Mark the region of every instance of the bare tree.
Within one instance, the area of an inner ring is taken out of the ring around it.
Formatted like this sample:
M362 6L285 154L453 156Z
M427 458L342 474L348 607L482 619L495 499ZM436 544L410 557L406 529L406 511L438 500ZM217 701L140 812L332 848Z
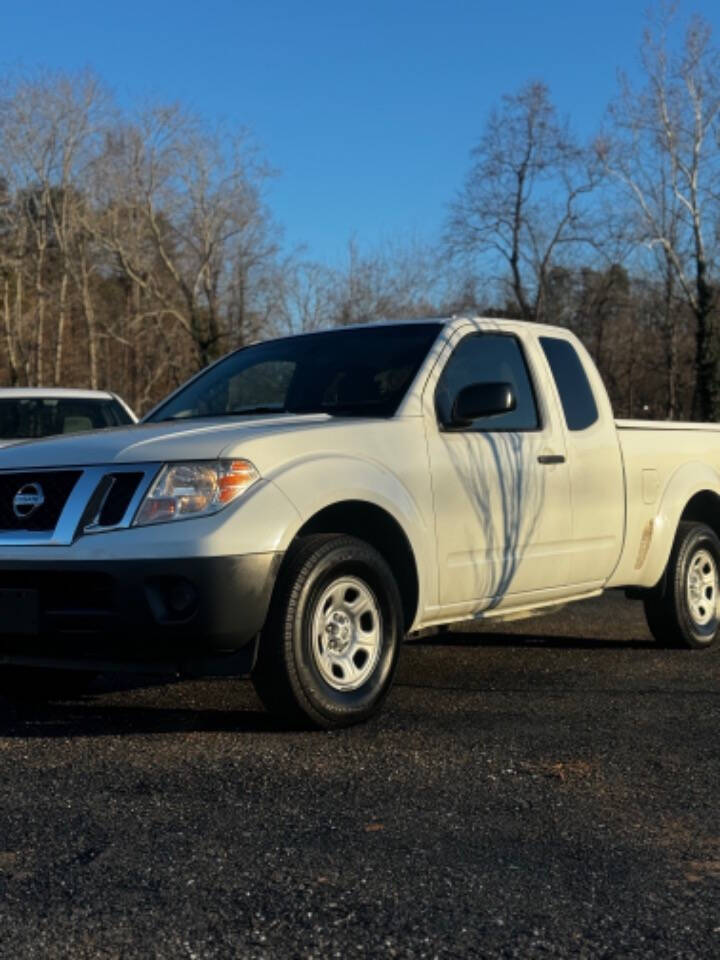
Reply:
M597 173L587 152L576 143L566 122L559 119L544 84L536 82L523 87L517 94L503 97L502 108L492 112L479 142L472 152L473 162L463 187L454 200L446 232L446 245L451 255L499 261L507 272L509 288L519 314L524 319L543 319L549 274L558 259L561 247L589 242L592 236L587 224L588 209L583 200L597 183Z
M694 367L696 380L692 414L697 418L710 421L720 417L720 383L718 379L718 348L715 324L716 292L711 279L715 265L710 233L717 223L720 182L720 55L712 43L709 25L695 17L687 28L683 49L677 54L669 52L667 33L673 15L664 10L658 27L651 23L643 39L642 58L646 81L643 89L634 89L627 80L622 80L621 93L611 109L612 133L598 142L598 154L635 211L636 236L639 243L652 252L664 294L664 322L668 369L669 408L673 415L677 406L678 344L679 301L686 303L696 322Z
M14 354L23 341L25 381L39 383L60 381L67 320L70 277L79 279L81 271L71 255L77 229L76 208L82 197L81 187L85 168L91 155L93 138L98 132L107 98L97 78L88 72L75 76L44 74L32 77L11 78L6 84L0 108L0 161L3 179L13 193L16 218L16 237L24 238L22 262L15 258L15 270L25 272L31 297L22 297L19 291L22 275L16 272L16 314ZM89 327L87 340L91 358L96 345Z
M274 280L280 276L275 232L261 192L268 171L244 136L215 131L177 106L148 108L130 117L118 108L94 75L35 74L0 77L0 329L7 366L6 380L13 383L59 382L110 386L124 392L142 408L224 349L263 334L274 324L282 297Z
M280 331L287 333L298 333L312 331L332 326L334 321L334 306L337 275L333 270L322 264L305 261L290 261L284 264L276 279L276 287L281 296L277 317Z
M349 242L346 263L334 271L334 281L330 290L329 312L333 322L342 325L396 317L424 316L435 312L434 303L437 284L440 276L437 256L431 248L413 240L390 241L369 253L362 252L354 239Z
M96 164L93 215L87 226L112 256L124 276L157 303L160 315L174 320L190 339L201 367L217 355L229 338L229 297L233 287L236 310L235 331L245 322L249 299L248 283L259 262L271 258L275 248L267 240L269 216L261 200L261 186L267 172L242 140L210 134L178 107L157 107L144 112L136 122L108 137L105 151Z

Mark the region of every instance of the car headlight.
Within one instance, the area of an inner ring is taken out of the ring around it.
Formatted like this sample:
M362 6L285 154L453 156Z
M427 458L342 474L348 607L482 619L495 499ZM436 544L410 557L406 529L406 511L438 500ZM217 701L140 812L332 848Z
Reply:
M152 524L214 514L235 500L259 479L259 473L248 460L201 461L165 464L146 494L134 519L133 526Z

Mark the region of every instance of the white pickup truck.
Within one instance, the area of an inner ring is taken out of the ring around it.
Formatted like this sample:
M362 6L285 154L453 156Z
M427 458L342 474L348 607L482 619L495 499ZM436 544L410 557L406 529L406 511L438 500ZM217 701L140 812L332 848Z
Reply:
M401 641L410 632L472 618L518 617L623 586L642 596L653 635L664 644L701 648L711 645L718 630L720 544L720 435L714 426L616 421L599 375L582 345L565 329L518 322L457 318L345 328L267 341L229 354L179 389L136 426L24 443L0 451L0 680L6 693L63 694L103 669L171 670L179 674L250 673L265 706L290 720L329 728L365 719L376 709L391 687Z

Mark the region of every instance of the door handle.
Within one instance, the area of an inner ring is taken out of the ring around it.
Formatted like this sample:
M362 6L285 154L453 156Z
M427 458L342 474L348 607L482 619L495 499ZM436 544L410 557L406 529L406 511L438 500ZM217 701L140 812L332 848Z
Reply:
M565 456L558 454L545 454L537 456L538 463L545 465L560 464L565 462Z

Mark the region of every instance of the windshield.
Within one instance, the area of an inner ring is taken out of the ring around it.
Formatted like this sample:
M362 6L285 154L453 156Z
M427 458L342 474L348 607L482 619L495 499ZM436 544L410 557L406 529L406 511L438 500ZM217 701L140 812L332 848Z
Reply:
M56 434L73 433L127 424L133 422L126 410L118 403L110 399L33 397L7 398L0 398L0 439L7 440L38 438Z
M268 341L235 352L208 369L153 413L148 421L251 414L326 413L331 415L388 417L393 415L442 326L438 322L348 329Z

